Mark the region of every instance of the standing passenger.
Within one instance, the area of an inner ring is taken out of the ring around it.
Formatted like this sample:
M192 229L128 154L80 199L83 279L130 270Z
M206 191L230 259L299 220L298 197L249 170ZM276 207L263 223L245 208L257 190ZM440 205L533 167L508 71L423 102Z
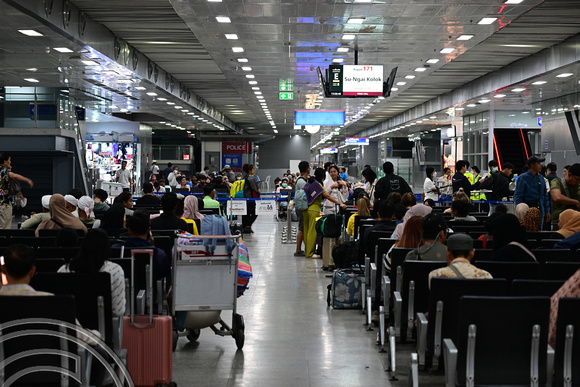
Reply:
M28 178L22 176L11 171L11 156L5 152L0 155L0 229L8 229L11 227L12 219L12 206L13 196L16 192L10 192L10 180L12 179L25 182L32 188L34 183Z
M257 184L255 173L255 168L253 164L246 164L245 167L246 167L245 171L247 174L245 179L244 188L244 198L260 198L260 191ZM256 208L256 204L254 200L249 200L251 201L247 201L247 214L242 217L243 232L250 233L254 233L251 227L257 217L255 213Z
M397 192L403 195L408 192L412 192L412 191L405 179L400 176L394 174L394 165L390 162L385 162L383 165L383 170L386 175L379 180L376 185L375 194L375 201L387 198L388 195L392 192Z
M296 209L296 213L298 218L298 224L299 222L297 237L296 250L293 256L304 256L305 252L301 249L304 238L304 210L300 210ZM296 181L295 192L298 192L299 190L303 190L309 176L310 172L310 164L306 161L301 161L298 166L300 172L300 176Z

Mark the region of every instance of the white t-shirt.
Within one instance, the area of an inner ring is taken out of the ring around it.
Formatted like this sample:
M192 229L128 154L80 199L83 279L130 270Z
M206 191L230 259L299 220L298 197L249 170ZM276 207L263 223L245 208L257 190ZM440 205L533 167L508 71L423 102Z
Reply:
M117 171L117 175L118 183L120 183L121 184L123 188L130 188L130 181L129 183L130 177L130 172L128 169L122 170L124 169L120 169Z
M123 270L120 265L106 260L99 272L106 272L110 274L111 282L111 290L112 312L114 316L124 316L126 304L125 293L125 279ZM59 268L58 273L71 273L71 272L66 264Z
M425 195L425 199L431 199L435 201L439 199L437 193L432 191L432 189L436 187L434 182L428 177L425 180L424 184L423 189Z

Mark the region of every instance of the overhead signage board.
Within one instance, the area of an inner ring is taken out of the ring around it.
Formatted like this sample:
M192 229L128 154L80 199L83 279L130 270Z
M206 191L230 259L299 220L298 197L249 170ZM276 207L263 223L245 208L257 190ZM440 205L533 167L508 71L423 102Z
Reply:
M311 125L334 126L339 126L344 125L345 119L345 110L338 111L322 110L296 110L295 113L295 125Z
M369 138L358 138L348 137L346 138L345 139L345 144L348 145L369 145Z
M280 92L279 95L279 99L282 100L293 100L293 92Z
M329 154L338 153L338 149L336 148L322 148L320 151L321 154Z
M328 86L331 95L336 96L383 96L384 69L382 65L331 65L329 68L329 82Z

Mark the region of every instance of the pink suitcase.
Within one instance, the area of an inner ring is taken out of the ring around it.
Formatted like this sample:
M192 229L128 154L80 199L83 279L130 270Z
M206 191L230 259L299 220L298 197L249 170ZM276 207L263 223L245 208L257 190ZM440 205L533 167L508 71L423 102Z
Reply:
M128 370L136 386L176 385L172 382L172 318L168 316L153 316L153 305L149 307L149 315L134 315L135 291L131 284L131 316L124 316L123 329L122 348L127 349ZM134 273L134 254L150 254L150 268L153 268L153 250L132 250L132 273ZM149 300L153 300L153 277L152 270L149 270L148 286Z

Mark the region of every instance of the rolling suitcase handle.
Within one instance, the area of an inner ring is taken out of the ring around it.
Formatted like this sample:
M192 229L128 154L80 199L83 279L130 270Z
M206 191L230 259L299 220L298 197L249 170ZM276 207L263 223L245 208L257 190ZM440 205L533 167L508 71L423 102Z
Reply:
M153 258L154 250L150 249L141 249L137 250L133 249L131 251L131 278L135 279L135 254L148 254L150 263L148 264L151 269L153 266ZM147 277L148 289L148 297L151 302L149 309L149 323L152 324L153 322L153 307L152 303L153 299L153 270L147 270L148 278ZM131 283L131 299L130 310L131 308L130 322L134 324L135 308L135 295L134 280Z

